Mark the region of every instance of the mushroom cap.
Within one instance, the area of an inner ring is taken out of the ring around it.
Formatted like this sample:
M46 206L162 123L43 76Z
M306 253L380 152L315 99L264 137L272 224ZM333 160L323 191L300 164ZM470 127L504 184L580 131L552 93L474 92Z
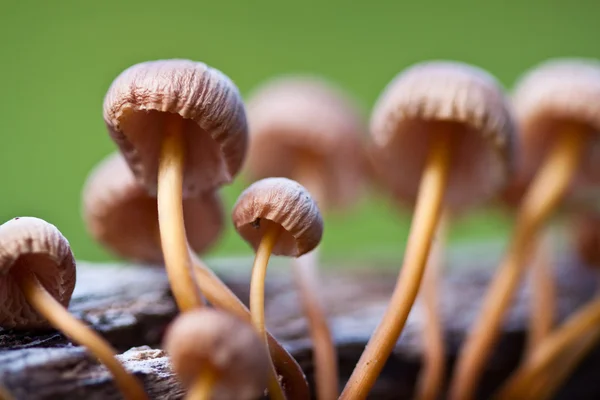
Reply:
M580 258L588 265L593 267L600 268L600 213L596 212L585 212L576 216L573 224L575 247Z
M249 186L239 197L233 209L232 217L234 225L240 236L252 246L255 251L257 250L265 231L265 224L261 223L262 220L268 220L281 226L282 230L278 240L273 249L272 254L298 257L313 250L320 242L323 232L323 221L316 203L305 188L296 182L286 178L276 177L278 178L266 178L258 181Z
M251 137L246 168L249 178L253 181L269 177L285 177L296 180L320 193L319 204L328 208L349 206L358 199L365 180L365 160L362 143L366 133L366 125L358 106L350 96L324 79L310 76L289 76L275 79L261 86L253 95L247 106ZM307 167L318 171L318 182L306 182L304 178L313 180L313 174L307 177L301 176ZM320 185L317 189L309 185Z
M121 154L117 152L107 157L95 167L88 177L83 192L83 217L88 231L92 237L114 254L125 259L148 263L163 263L159 232L157 199L148 195L145 189L136 180ZM224 228L224 211L219 194L215 191L204 193L200 197L184 198L183 203L184 219L189 246L197 253L203 253L216 243Z
M423 170L435 131L446 131L453 136L453 150L444 205L455 210L473 206L495 196L506 183L512 168L514 125L510 107L502 88L495 78L481 69L462 63L446 61L431 61L414 65L402 72L389 84L380 97L374 109L371 120L372 145L369 151L382 181L398 200L411 204L415 202Z
M104 119L112 139L116 142L136 177L151 195L156 195L159 159L168 113L176 114L185 120L183 126L186 153L185 158L183 196L194 196L231 182L242 166L247 147L248 135L244 105L238 90L232 81L221 72L200 62L174 59L145 62L134 65L123 72L114 80L104 99Z
M253 400L261 396L267 384L268 362L267 349L251 325L227 313L205 307L180 314L165 333L164 347L170 356L174 368L184 385L189 387L204 368L211 368L218 375L213 398L239 400Z
M589 141L585 146L579 170L574 180L574 186L600 185L600 62L581 59L559 59L545 62L525 73L516 84L513 95L514 110L518 122L525 173L530 176L534 175L542 163L546 155L552 147L561 128L566 123L577 124L590 133Z
M68 241L55 226L43 220L32 217L19 217L8 221L0 226L0 326L4 328L32 329L49 326L47 321L30 306L11 273L16 268L27 268L35 275L49 294L65 307L68 307L75 284L76 276L75 260Z

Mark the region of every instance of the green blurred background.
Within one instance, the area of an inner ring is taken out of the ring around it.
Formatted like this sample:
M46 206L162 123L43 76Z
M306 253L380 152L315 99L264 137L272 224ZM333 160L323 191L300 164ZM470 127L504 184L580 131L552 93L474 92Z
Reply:
M269 1L109 1L4 1L0 10L0 41L3 59L0 64L2 139L0 146L0 220L31 214L55 223L69 239L78 258L102 261L111 257L88 237L80 216L80 192L89 170L115 147L106 133L101 115L102 99L111 81L125 68L140 61L174 57L201 60L223 71L235 81L244 95L266 79L283 73L302 72L317 73L335 81L359 98L367 114L381 90L396 73L413 63L428 59L454 59L481 66L496 75L508 88L525 68L551 57L573 56L600 57L599 2L587 1L470 2L456 0L448 2L358 1L309 1L295 2ZM406 211L395 210L384 198L373 193L350 213L327 218L323 249L327 258L396 257L402 252L409 221ZM504 236L510 223L499 213L478 213L457 224L452 231L452 241L471 241ZM211 256L250 254L249 248L237 238L228 224L227 234ZM225 190L229 209L245 182L239 181Z

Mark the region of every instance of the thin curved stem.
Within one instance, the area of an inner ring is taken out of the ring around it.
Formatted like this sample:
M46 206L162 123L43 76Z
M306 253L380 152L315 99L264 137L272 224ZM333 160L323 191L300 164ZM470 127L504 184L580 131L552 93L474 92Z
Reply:
M141 384L135 377L128 373L120 362L115 357L116 352L106 341L86 325L74 317L52 296L45 289L34 274L28 270L12 272L28 303L47 320L51 325L77 343L87 348L112 374L116 384L126 399L131 400L144 400L148 399Z
M329 327L326 315L319 300L319 291L317 263L317 249L307 254L294 260L292 267L294 281L304 314L307 318L309 332L313 345L313 351L317 400L337 400L339 387L337 353Z
M531 354L543 340L551 331L554 324L555 304L555 285L551 258L552 240L551 230L550 229L545 232L543 237L533 245L535 247L533 259L531 265L531 308L529 320L528 334L526 350L526 354Z
M211 270L203 261L193 254L191 254L195 268L193 269L196 281L201 291L210 303L216 307L225 310L250 323L252 322L250 311L239 299ZM297 362L277 340L267 331L270 353L277 370L283 376L288 399L304 400L310 397L309 389L303 372ZM274 367L269 370L271 378L276 380L277 376Z
M268 338L266 333L264 297L266 274L269 260L273 249L281 233L281 228L279 225L263 219L260 223L267 224L264 235L257 250L252 272L250 290L250 307L252 322L259 335L263 338L266 345L269 346ZM285 400L285 396L278 380L269 379L269 394L272 399L281 400ZM269 361L271 365L270 369L275 369L269 356Z
M540 384L538 386L537 381L532 383L532 387L531 395L527 398L534 398L538 400L545 400L550 399L572 374L577 367L596 345L600 339L600 329L595 327L594 332L587 335L578 342L573 344L571 348L563 352L564 356L550 367L546 369L549 373L543 379L539 379Z
M207 368L201 372L196 380L190 388L186 396L185 395L185 400L210 400L212 394L215 386L218 380L218 377L214 370Z
M182 128L183 121L177 114L166 118L165 136L162 146L158 170L158 189L157 196L160 236L166 269L175 300L181 312L201 306L203 302L199 294L191 273L191 265L183 216L183 197L184 143Z
M394 347L403 329L407 318L416 298L420 286L431 244L439 219L448 178L451 154L451 132L443 132L436 133L424 170L420 186L409 238L406 249L404 263L387 309L382 320L369 341L361 357L340 397L341 400L357 400L366 398Z
M487 291L479 315L464 344L458 360L449 395L449 400L469 400L474 397L478 382L484 370L484 365L497 340L503 317L511 302L515 291L520 280L530 251L530 244L535 238L538 231L551 215L561 201L578 166L583 144L586 134L579 129L568 127L563 131L526 194L518 214L515 228L508 251Z
M529 384L537 379L544 370L555 363L563 352L571 348L583 338L597 330L600 323L600 298L596 298L590 302L570 317L563 325L550 335L540 345L534 352L522 365L499 391L495 398L498 399L515 399L526 390Z
M440 276L443 270L444 252L446 245L448 218L448 214L444 213L439 223L434 241L428 258L426 270L423 281L422 294L426 316L423 341L424 345L424 357L422 371L419 378L415 399L420 400L434 400L438 398L443 384L446 369L445 360L445 349L444 332L439 307Z

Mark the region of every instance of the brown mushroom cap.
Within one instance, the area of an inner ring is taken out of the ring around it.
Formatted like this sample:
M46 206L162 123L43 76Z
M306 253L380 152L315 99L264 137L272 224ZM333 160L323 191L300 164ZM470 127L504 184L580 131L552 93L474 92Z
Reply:
M264 345L251 325L227 313L207 308L201 308L181 314L172 324L165 335L164 346L171 359L174 368L185 386L190 386L204 368L210 368L218 375L214 398L240 400L260 398L267 384L268 356Z
M123 258L148 263L163 263L163 257L159 237L157 199L148 195L145 189L138 183L120 153L113 153L103 160L89 175L83 193L83 217L87 228L92 237L116 255ZM216 243L224 227L224 211L218 192L208 192L199 197L187 198L183 200L184 217L188 241L192 249L198 253L203 253Z
M259 88L248 103L248 116L251 138L246 167L250 180L256 180L277 176L298 180L297 171L300 164L308 163L319 172L322 188L318 188L325 199L328 206L337 208L349 205L357 199L365 179L364 160L362 142L366 132L366 127L358 107L348 95L324 80L315 77L298 76L280 78L271 81Z
M244 160L247 144L247 125L243 103L238 90L231 80L219 71L209 67L203 63L186 60L161 60L137 64L124 71L114 80L104 100L104 118L110 134L119 147L136 177L152 195L156 195L159 156L168 113L178 114L185 121L183 126L186 152L184 174L184 196L195 196L230 182L239 171Z
M305 188L296 182L286 178L267 178L251 184L239 197L233 209L232 217L234 225L239 234L252 246L255 251L257 250L265 231L265 224L261 224L261 220L268 220L279 225L283 228L279 238L273 249L272 254L298 257L313 250L320 242L323 232L323 221L319 210L315 202Z
M439 61L417 64L400 73L388 86L378 100L371 119L371 131L373 142L370 155L374 160L382 180L401 201L414 203L434 131L444 130L454 135L451 163L445 200L445 204L451 209L462 209L482 202L495 195L507 181L511 169L514 126L509 105L501 87L494 77L479 68L460 63Z
M75 260L68 241L55 226L37 218L31 217L19 217L0 225L0 327L8 328L31 329L48 326L48 322L30 306L11 274L12 270L26 268L33 273L44 287L60 304L67 307L74 289L76 277Z
M530 176L536 172L555 141L558 134L565 123L577 124L590 134L590 142L585 145L580 167L574 181L574 186L600 185L600 62L588 60L566 59L548 61L527 72L516 85L513 96L513 102L520 133L522 157L526 174Z
M596 212L586 212L576 216L573 226L574 232L573 236L575 243L575 248L580 257L587 265L600 268L600 213Z

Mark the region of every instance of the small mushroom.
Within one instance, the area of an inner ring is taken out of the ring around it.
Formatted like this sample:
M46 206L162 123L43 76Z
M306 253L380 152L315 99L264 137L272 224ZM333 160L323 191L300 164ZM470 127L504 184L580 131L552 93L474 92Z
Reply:
M87 326L72 316L67 309L75 284L76 274L75 260L67 240L56 227L40 219L31 217L13 218L0 226L0 326L4 328L33 329L45 327L48 323L77 343L87 348L113 375L116 383L126 399L147 399L142 384L125 370L115 356L115 350L102 338Z
M240 236L252 246L256 253L252 272L250 292L250 309L254 326L266 342L264 306L264 289L267 267L271 254L298 257L311 251L319 244L323 231L323 222L317 205L305 188L296 182L285 178L266 178L251 185L240 195L234 207L232 215L234 225ZM277 385L270 383L270 390Z
M183 215L183 198L197 196L230 182L240 169L245 155L247 144L247 127L244 107L238 89L224 74L202 63L185 60L161 60L137 64L122 72L113 82L106 95L104 102L104 117L109 133L123 154L134 175L150 194L157 196L162 250L172 289L179 308L183 311L201 305L201 299L190 271L190 261Z
M573 190L584 190L600 183L600 169L599 158L595 157L600 137L600 64L578 60L555 60L543 64L526 73L517 85L513 97L514 109L518 120L523 164L526 177L531 177L531 181L518 212L517 219L507 252L488 291L479 315L464 344L457 363L454 383L451 389L451 399L469 400L473 395L484 365L498 337L503 317L510 304L526 265L532 242L536 240L538 233L569 192Z
M323 79L305 76L277 78L260 87L248 103L248 115L251 139L246 167L249 178L253 181L269 177L284 177L297 181L306 188L322 210L327 212L338 211L351 206L357 201L365 179L365 160L362 150L362 140L366 130L358 108L346 94ZM339 393L339 378L336 353L325 313L319 300L318 267L318 248L309 254L295 259L292 264L293 278L308 325L313 348L317 398L323 400L336 400Z
M194 400L224 399L239 400L253 400L261 397L267 384L268 353L266 347L251 325L227 313L207 308L203 308L183 313L177 317L166 332L163 345L170 357L175 370L188 392L185 399Z
M127 259L150 263L163 263L157 214L157 200L149 194L137 181L120 153L114 153L101 162L88 177L83 194L83 215L88 230L94 238L116 254ZM200 196L183 199L183 210L187 236L191 249L198 253L202 253L216 241L222 231L224 218L221 200L215 191ZM213 305L250 321L249 311L233 292L219 279L201 259L192 253L193 270L200 291ZM299 399L305 398L308 394L307 384L301 369L296 360L269 334L269 347L276 365L292 395ZM275 377L274 369L271 374Z
M460 63L438 61L415 65L397 76L388 86L378 101L371 119L372 148L371 154L381 179L400 201L416 205L403 265L386 312L363 353L341 396L342 400L366 398L394 347L400 335L418 293L432 242L443 209L454 213L483 202L494 196L506 183L510 168L511 148L514 125L503 90L494 78L481 69Z
M87 229L91 236L114 254L125 259L139 262L159 264L163 264L158 218L157 199L153 197L138 183L121 154L117 152L110 155L100 162L88 176L83 192L83 216ZM224 225L224 214L222 202L217 191L211 191L198 196L183 199L183 213L187 238L191 249L196 253L204 253L215 243L222 233Z

